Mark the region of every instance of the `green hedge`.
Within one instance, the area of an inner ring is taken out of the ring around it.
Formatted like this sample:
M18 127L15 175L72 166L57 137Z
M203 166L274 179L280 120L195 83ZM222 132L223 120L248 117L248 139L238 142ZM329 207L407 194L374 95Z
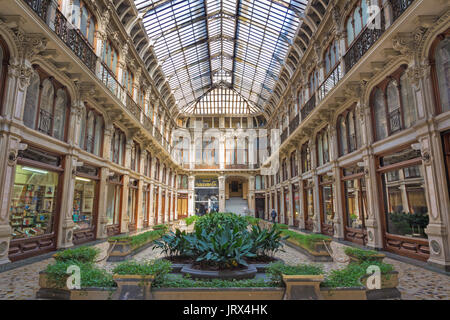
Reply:
M78 261L65 260L67 261L57 261L53 264L48 265L46 269L44 270L47 274L48 280L50 285L56 288L64 288L66 284L67 277L69 276L67 273L69 266L77 265L80 269L81 288L98 287L102 287L107 288L116 286L113 280L112 275L105 270L98 267L91 263L85 263Z
M313 265L307 264L300 264L295 266L287 265L282 262L273 262L275 263L270 263L266 269L266 273L273 282L281 284L282 282L282 275L318 275L325 274L322 265L318 264Z
M143 245L149 242L159 238L167 231L163 229L159 230L148 231L137 235L131 236L127 235L121 236L116 236L108 238L108 241L130 241L131 246L134 247L138 247Z
M375 265L379 267L382 274L385 274L395 270L392 265L377 261L366 261L360 264L356 263L350 263L346 268L339 270L331 270L327 276L324 282L320 283L322 287L332 288L345 287L362 287L360 280L361 277L367 274L367 267Z
M289 236L289 238L291 238L301 246L308 249L313 249L313 246L315 242L326 240L331 240L331 238L327 236L319 234L302 234L294 231L288 230L284 230L282 234L285 236Z
M94 262L101 250L95 247L81 246L82 247L65 249L66 250L58 252L54 255L55 261L77 261L85 263Z
M281 284L271 281L267 281L263 279L230 280L215 279L207 280L195 280L191 278L187 277L168 277L156 285L152 285L152 288L239 288L262 287L279 287Z
M374 256L379 256L380 253L376 251L372 250L364 250L357 248L350 247L346 247L344 250L345 254L350 255L348 256L353 256L359 260L360 261L369 261L374 260Z

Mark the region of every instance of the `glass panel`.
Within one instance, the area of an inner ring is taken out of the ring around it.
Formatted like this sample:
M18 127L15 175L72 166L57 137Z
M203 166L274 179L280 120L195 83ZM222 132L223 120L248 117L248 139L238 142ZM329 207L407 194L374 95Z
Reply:
M386 216L387 232L393 234L417 238L426 238L425 229L429 223L428 210L425 194L424 181L420 172L420 166L410 167L404 169L411 169L419 175L414 178L405 179L404 172L402 169L393 170L400 179L390 181L389 177L389 172L382 174L382 181Z
M67 112L67 98L65 90L61 89L58 89L56 97L55 108L54 120L53 129L53 136L58 139L62 140L64 139L65 123Z
M36 124L37 107L39 96L39 92L40 80L39 76L35 70L31 78L30 84L27 89L24 110L23 119L25 126L34 129Z
M338 134L339 142L340 154L341 156L347 154L348 152L347 134L347 130L345 118L344 116L340 116L338 125L339 135Z
M387 166L392 164L399 163L405 161L414 159L418 159L422 156L420 150L406 149L401 151L385 156L380 159L380 162L381 166Z
M345 201L345 205L347 221L347 227L359 229L363 228L365 219L367 218L367 199L365 181L364 177L359 179L349 180L344 182Z
M51 128L53 120L53 109L54 93L54 89L53 85L49 79L45 79L43 83L42 88L40 106L40 110L38 126L38 130L50 135L51 135Z
M362 28L361 21L360 8L357 8L354 13L354 22L355 36L356 36L361 32Z
M98 156L102 155L101 154L101 149L103 133L103 118L101 115L97 115L96 118L95 138L94 147L94 153Z
M81 115L80 124L80 128L79 145L82 150L83 149L85 148L85 139L86 121L86 110L84 106L82 108Z
M54 220L56 216L58 182L59 176L57 173L28 166L17 165L15 174L14 187L12 192L10 212L10 225L12 229L11 235L13 239L27 238L47 234L54 233Z
M383 94L381 90L380 89L376 89L376 91L374 95L374 104L373 106L374 110L376 138L377 140L381 140L387 137L387 123L386 118L385 103Z
M441 110L443 112L450 111L450 38L447 37L442 41L439 44L436 49L435 56L436 66L436 70L438 82L440 98Z
M74 195L72 217L73 221L75 224L75 230L80 229L85 229L93 227L94 217L94 207L97 200L96 197L96 181L84 178L76 177L75 180Z
M109 225L114 224L118 224L119 222L120 203L121 191L121 186L113 184L107 184L107 211L106 209L107 223Z
M403 105L404 123L405 128L408 128L414 124L416 120L416 110L414 101L413 96L412 86L406 74L403 74L400 80L401 87L402 107Z
M350 17L347 21L347 44L349 45L353 42L354 38L354 33L352 21L352 17Z
M331 225L333 222L334 215L333 204L333 195L332 184L322 185L322 197L323 215L323 219L324 217L323 223Z

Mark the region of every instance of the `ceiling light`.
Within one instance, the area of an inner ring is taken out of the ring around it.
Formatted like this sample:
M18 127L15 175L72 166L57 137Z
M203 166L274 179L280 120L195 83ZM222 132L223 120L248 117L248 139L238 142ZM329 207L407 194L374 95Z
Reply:
M75 177L75 180L87 182L91 182L91 180L86 178L78 177L79 176Z
M48 174L48 171L43 170L30 167L22 167L22 170L29 171L36 173L44 174Z

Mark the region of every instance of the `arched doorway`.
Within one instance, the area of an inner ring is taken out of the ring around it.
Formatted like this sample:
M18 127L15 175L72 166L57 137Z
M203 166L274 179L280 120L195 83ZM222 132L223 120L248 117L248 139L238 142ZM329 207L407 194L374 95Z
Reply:
M248 194L248 178L240 176L230 176L226 178L225 185L225 197L226 201L225 206L227 212L233 212L237 214L243 215L247 215L251 212L249 211Z

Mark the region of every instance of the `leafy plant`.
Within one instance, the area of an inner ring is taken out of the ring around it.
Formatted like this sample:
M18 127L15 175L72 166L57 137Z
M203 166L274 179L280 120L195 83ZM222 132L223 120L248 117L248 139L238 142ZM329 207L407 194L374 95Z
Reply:
M88 262L94 262L101 250L95 247L81 246L80 247L71 249L65 249L64 251L58 252L54 255L55 261L68 261L73 260L71 261Z
M276 228L273 228L269 230L265 229L261 229L258 225L252 227L250 234L250 238L252 239L252 245L251 252L258 256L272 256L278 251L285 251L281 249L283 245L281 240L285 240L289 237L282 237L282 231Z
M113 280L112 275L105 270L97 267L91 263L69 260L57 261L53 264L48 265L45 270L50 285L56 288L65 288L68 276L67 271L69 267L75 265L80 267L80 274L81 286L82 288L97 287L102 287L106 288L115 286L115 282Z
M243 217L237 215L233 213L212 213L199 217L195 224L195 231L204 230L208 233L213 232L218 228L233 228L237 227L240 230L244 230L247 228L248 224L247 220Z
M186 225L188 226L196 222L199 218L197 215L195 215L185 218Z
M229 268L236 267L239 265L247 266L247 262L243 259L257 256L251 252L252 246L252 241L248 232L244 232L237 226L231 229L227 227L221 226L209 232L205 229L197 229L196 232L185 237L189 243L190 247L189 253L196 257L196 261L203 265L206 265Z
M394 268L392 265L384 263L377 261L366 261L360 264L354 263L350 263L346 268L339 270L331 270L327 276L324 282L320 283L322 287L332 288L345 287L361 287L362 285L360 281L361 277L367 274L367 267L375 265L379 267L382 274L388 273L394 270Z
M246 216L244 217L248 224L253 226L257 226L259 224L260 220L259 218L256 218L252 216Z
M154 243L153 249L157 248L161 249L166 256L179 256L186 255L189 248L189 243L186 239L186 231L181 231L177 228L175 233L171 231L168 233L162 236L160 240L155 240Z
M273 262L275 263L270 263L266 269L266 273L271 280L275 283L282 284L282 275L320 275L324 273L322 265L315 265L301 264L294 266L287 265L282 262Z

